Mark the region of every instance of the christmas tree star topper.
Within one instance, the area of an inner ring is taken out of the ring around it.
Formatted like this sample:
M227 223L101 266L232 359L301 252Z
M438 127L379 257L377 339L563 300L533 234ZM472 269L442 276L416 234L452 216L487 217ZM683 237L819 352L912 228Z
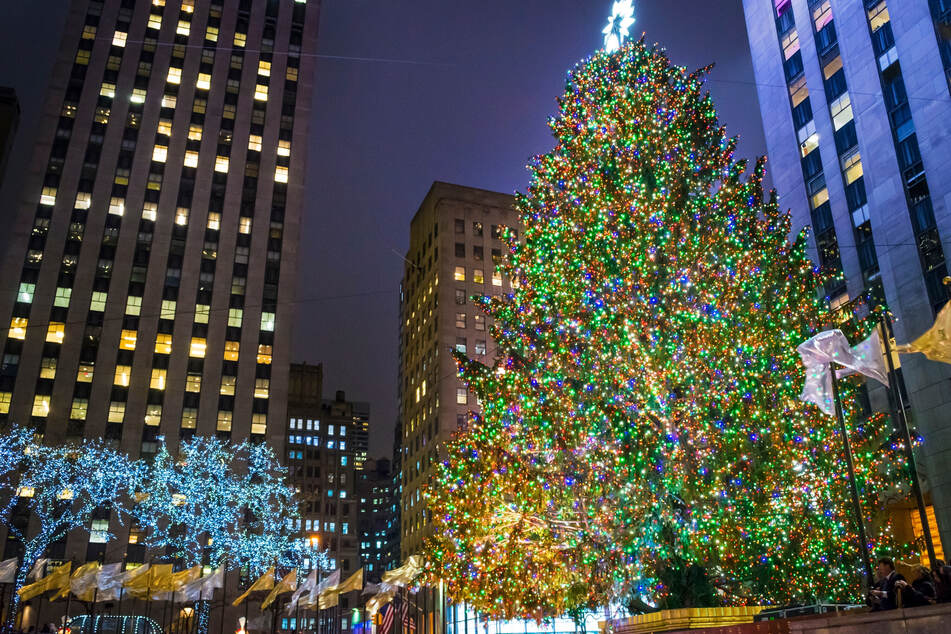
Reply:
M609 18L608 23L605 27L602 32L605 36L604 41L605 50L610 53L619 49L628 35L630 27L635 23L632 0L618 0L613 3L612 14Z

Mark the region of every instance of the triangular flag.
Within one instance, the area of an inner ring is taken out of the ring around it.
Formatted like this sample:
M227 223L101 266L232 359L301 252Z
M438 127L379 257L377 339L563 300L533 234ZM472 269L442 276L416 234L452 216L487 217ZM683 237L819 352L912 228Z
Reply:
M909 344L896 346L897 351L901 353L923 353L929 360L951 364L951 302L948 302L938 314L932 327L919 337Z
M297 573L295 568L283 578L271 591L262 603L260 607L262 611L265 609L281 594L294 591L297 585Z
M19 563L18 559L15 557L0 562L0 583L11 583L15 582L17 570L18 572Z
M233 606L238 606L249 596L251 592L257 591L270 590L274 588L274 577L275 571L273 567L271 567L260 577L241 595L233 601Z

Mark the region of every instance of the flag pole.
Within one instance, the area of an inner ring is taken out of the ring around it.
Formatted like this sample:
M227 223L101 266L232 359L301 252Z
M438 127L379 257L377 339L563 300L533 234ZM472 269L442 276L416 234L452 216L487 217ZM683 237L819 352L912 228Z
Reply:
M892 329L892 323L887 311L882 310L881 323L883 330L883 341L888 371L889 390L893 392L898 406L895 421L901 431L909 474L926 545L930 566L935 567L936 555L924 499L919 480L918 471L908 424L906 411L894 367L890 342Z
M871 565L868 558L868 545L855 476L854 462L847 428L845 422L839 397L838 380L836 375L835 364L830 362L829 369L831 378L835 410L843 440L847 463L854 518L856 523L860 542L860 552L862 564L865 569L867 585L870 590L873 584L873 575Z

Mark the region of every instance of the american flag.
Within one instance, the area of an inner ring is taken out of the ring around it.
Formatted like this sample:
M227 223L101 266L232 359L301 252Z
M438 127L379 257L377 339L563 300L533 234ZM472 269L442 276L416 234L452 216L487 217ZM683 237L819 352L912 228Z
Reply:
M381 622L379 629L379 634L389 634L392 629L393 623L393 614L395 610L392 605L384 605L381 611L383 612Z
M409 616L408 611L408 606L406 602L403 602L401 609L403 619L403 623L404 631L409 630L416 630L416 625L414 617Z
M394 613L398 610L391 604L384 607L381 623L378 632L380 634L389 634L393 631L394 617ZM402 617L403 631L416 630L415 618L411 617L408 613L408 604L404 601L398 609Z

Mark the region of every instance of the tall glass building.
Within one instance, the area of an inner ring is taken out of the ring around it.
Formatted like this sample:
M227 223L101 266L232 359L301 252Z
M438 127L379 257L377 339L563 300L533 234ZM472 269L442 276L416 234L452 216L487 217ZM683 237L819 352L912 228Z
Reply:
M820 267L839 275L824 289L833 305L867 294L890 307L895 316L895 338L900 342L911 341L931 326L938 310L947 302L950 288L942 283L949 270L947 259L951 252L951 31L951 0L743 0L773 182L778 190L780 206L792 210L794 232L811 225L813 254ZM928 361L920 355L902 355L899 371L912 423L925 439L920 466L927 476L929 511L945 544L951 544L951 395L951 366ZM920 536L921 526L916 512L896 513L898 531L909 538Z

